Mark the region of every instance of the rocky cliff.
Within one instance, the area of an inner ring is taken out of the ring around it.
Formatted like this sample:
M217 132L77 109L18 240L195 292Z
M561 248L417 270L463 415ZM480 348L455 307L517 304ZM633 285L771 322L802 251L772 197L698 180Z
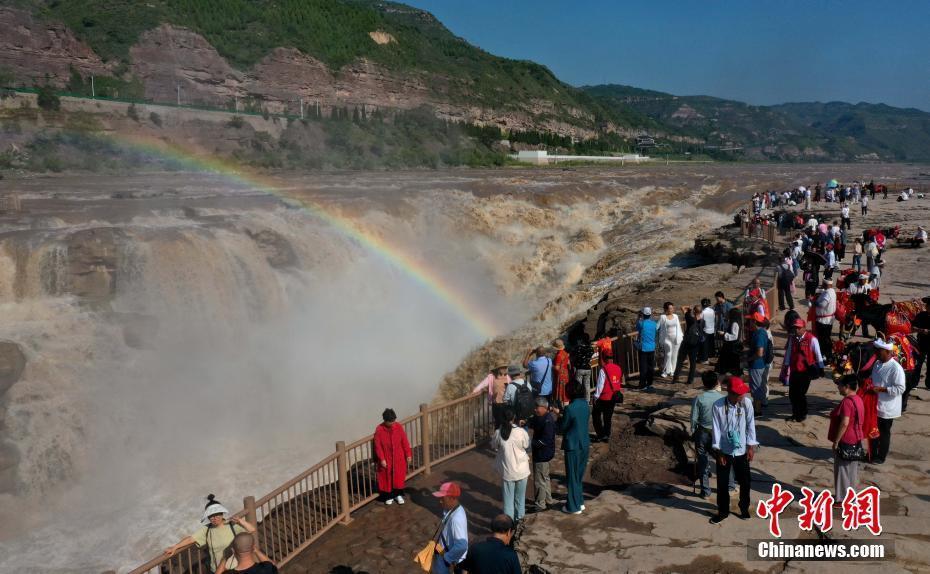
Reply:
M108 75L113 73L111 66L106 65L87 45L79 41L68 28L61 24L40 22L27 12L0 6L0 68L5 68L12 72L18 82L29 84L42 81L46 74L55 84L63 85L67 80L72 67L83 75Z
M361 58L334 71L323 62L292 48L276 48L248 70L236 69L201 35L191 30L168 23L142 33L130 50L127 76L141 80L146 98L156 102L195 104L226 108L251 106L273 113L299 113L301 102L308 108L319 107L324 115L337 106L373 110L412 109L428 104L441 119L497 126L518 131L542 130L583 138L596 136L593 114L578 107L559 111L552 102L540 99L508 105L507 109L453 102L446 91L451 79L442 75L412 70L401 72L390 70L366 58ZM107 76L119 71L115 63L106 63L66 27L58 23L41 21L26 11L0 7L0 29L13 31L0 36L0 68L9 68L18 84L30 85L47 81L61 88L67 83L72 69L84 76ZM371 41L377 45L382 37L375 35Z

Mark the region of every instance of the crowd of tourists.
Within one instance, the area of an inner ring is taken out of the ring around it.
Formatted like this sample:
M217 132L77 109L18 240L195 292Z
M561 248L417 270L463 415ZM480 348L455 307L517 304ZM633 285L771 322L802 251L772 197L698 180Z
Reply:
M906 409L907 395L918 384L922 369L930 370L930 297L924 298L905 335L914 339L909 376L902 365L901 339L879 338L869 341L868 380L856 372L843 372L833 363L837 340L852 335L837 328L839 298L856 308L876 301L884 270L883 254L897 230L866 229L852 238L850 204L861 204L860 217L868 217L868 203L888 188L874 183L842 185L835 182L755 195L752 199L753 218L771 217L765 210L803 205L803 211L785 210L774 220L779 227L796 229L781 255L776 274L777 309L771 309L765 288L757 277L732 299L721 290L693 305L663 304L659 314L644 306L628 331L635 332L636 392L652 393L656 379L691 388L700 368L701 391L691 403L690 432L696 455L695 480L701 499L716 493L716 512L708 520L715 525L730 515L730 493L739 488L738 518L750 519L750 467L758 448L755 421L767 413L776 346L771 327L777 322L787 335L782 363L775 377L787 390L793 424L807 419L809 385L831 370L840 400L830 414L828 438L834 455L835 499L842 500L849 488L857 488L859 463L884 464L890 450L893 423ZM513 545L523 532L526 512L543 512L556 508L571 516L585 513L583 481L593 442L610 442L615 406L623 402L625 389L632 384L621 364L628 360L623 336L615 329L592 339L582 333L568 344L560 338L529 350L518 364L500 360L472 390L487 397L495 430L490 443L501 485L501 513L491 519L491 537L475 545L469 542L467 513L461 504L462 485L447 481L434 493L444 513L430 544L415 558L424 570L439 573L462 571L478 574L514 574L522 572ZM211 495L202 517L203 527L167 550L168 555L191 543L208 548L210 571L275 572L275 568L254 543L254 525L234 517ZM410 442L394 411L386 408L374 433L373 448L380 502L386 505L404 505L405 478L413 455ZM551 478L559 449L566 493L560 502L553 495ZM812 202L837 202L839 215L822 222L810 211ZM534 486L528 510L527 489L531 476ZM919 228L915 238L926 240L926 232ZM868 338L867 324L862 324L862 336ZM929 372L923 382L930 390Z

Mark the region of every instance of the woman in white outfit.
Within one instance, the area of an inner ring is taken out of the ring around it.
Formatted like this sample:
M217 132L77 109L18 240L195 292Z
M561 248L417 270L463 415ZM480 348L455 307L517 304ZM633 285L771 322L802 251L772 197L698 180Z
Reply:
M683 339L683 334L679 318L675 312L675 306L671 303L667 301L664 305L664 314L659 317L658 324L658 339L661 344L664 351L664 362L661 377L672 377L674 372L680 346Z

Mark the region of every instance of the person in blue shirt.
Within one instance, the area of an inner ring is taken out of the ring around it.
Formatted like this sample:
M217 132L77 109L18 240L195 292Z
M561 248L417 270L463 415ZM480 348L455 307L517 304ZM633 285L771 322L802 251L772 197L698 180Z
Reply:
M455 566L467 558L469 541L467 523L467 518L464 508L460 505L461 489L458 484L451 482L444 482L438 491L432 493L433 496L440 499L440 503L443 510L443 517L436 555L432 561L431 574L448 574L455 570Z
M653 385L655 366L655 355L658 327L658 323L651 318L652 310L650 307L644 307L642 311L642 316L635 326L638 333L639 357L640 385L641 390L650 391Z
M769 366L766 362L766 351L769 347L770 337L768 330L770 323L763 314L756 312L753 316L755 329L751 334L747 360L750 378L749 385L755 411L760 415L767 402L768 387L767 382Z
M529 373L529 382L534 392L537 396L549 399L552 392L552 359L548 356L544 347L540 346L527 352L523 364Z
M754 457L757 442L752 402L745 396L750 391L748 386L741 378L730 376L726 380L728 390L727 396L717 400L712 407L712 447L717 460L717 512L710 520L710 524L718 524L729 516L730 496L727 486L731 469L735 472L736 480L739 485L739 518L746 520L752 518L749 511L751 482L750 465Z

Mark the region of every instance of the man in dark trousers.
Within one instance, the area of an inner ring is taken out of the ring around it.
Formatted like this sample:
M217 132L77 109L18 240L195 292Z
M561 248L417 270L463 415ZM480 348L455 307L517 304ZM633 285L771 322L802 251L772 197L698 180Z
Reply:
M547 510L554 502L551 494L550 471L550 462L554 457L557 425L554 413L558 413L559 409L553 407L550 412L548 401L540 396L536 401L535 412L528 425L532 432L532 440L531 444L535 493L535 511L540 512ZM574 381L578 384L583 384L578 381Z
M507 514L499 514L492 520L491 525L492 536L486 540L471 547L466 558L462 564L463 569L470 574L522 574L518 556L511 545L514 534L514 522Z
M746 396L749 391L748 385L738 377L729 377L727 381L727 396L717 400L712 409L713 450L717 459L717 514L710 519L710 524L718 524L730 515L730 497L728 487L730 473L732 468L740 488L739 499L740 518L745 520L750 518L750 464L754 456L754 449L757 444L752 401Z

